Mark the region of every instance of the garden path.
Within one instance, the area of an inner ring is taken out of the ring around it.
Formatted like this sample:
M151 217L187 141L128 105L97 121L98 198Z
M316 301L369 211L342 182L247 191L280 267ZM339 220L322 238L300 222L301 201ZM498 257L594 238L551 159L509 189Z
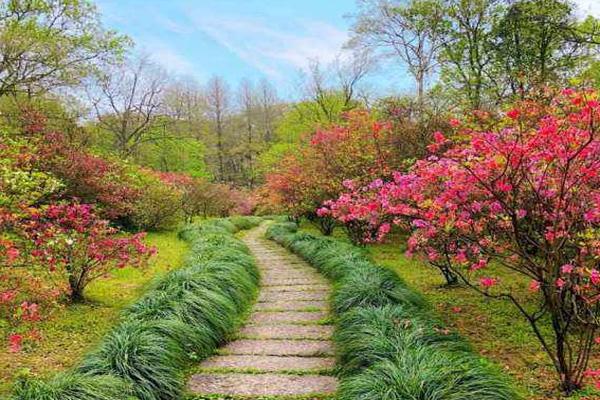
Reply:
M332 375L335 362L331 337L333 328L330 324L328 305L330 286L326 280L305 262L278 245L264 238L265 224L252 230L243 239L256 258L261 272L261 293L246 325L240 331L236 340L221 348L216 355L202 362L199 371L189 380L189 389L196 395L241 396L249 398L297 396L323 398L335 393L338 381Z

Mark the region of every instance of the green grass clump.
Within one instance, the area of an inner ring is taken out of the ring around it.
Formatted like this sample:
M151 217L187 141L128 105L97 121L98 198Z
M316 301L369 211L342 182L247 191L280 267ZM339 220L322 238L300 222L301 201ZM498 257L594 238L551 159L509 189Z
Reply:
M121 379L111 375L94 376L72 373L56 375L52 380L47 382L39 380L21 380L16 383L12 399L58 400L134 400L134 398L131 385Z
M274 224L267 230L267 236L297 253L334 282L333 308L336 318L335 340L341 381L338 398L342 400L460 400L513 400L519 398L498 368L475 354L468 343L457 334L449 331L437 317L422 296L411 289L394 273L370 262L362 249L334 239L318 237L304 232L296 233L297 228L288 224Z
M179 236L191 242L191 249L183 268L172 272L154 281L145 295L125 311L123 321L106 336L98 349L87 356L73 374L60 376L49 382L27 380L22 382L15 392L14 400L64 399L69 400L86 400L90 399L109 400L133 399L144 400L163 400L180 398L184 390L185 372L192 362L200 360L208 356L233 333L257 293L259 277L258 270L246 246L233 235L241 228L256 226L261 220L241 217L234 220L212 220L202 224L193 224L183 229Z
M92 376L115 375L130 383L134 390L136 397L149 400L170 399L179 395L183 386L183 369L186 364L187 360L183 345L179 343L171 336L164 336L152 328L152 324L141 323L137 321L128 321L118 327L110 333L98 350L87 357L79 368L81 372Z
M334 310L339 314L357 307L379 307L392 304L401 304L414 306L420 308L427 308L427 305L423 298L403 284L400 280L393 272L376 267L369 263L363 261L355 264L355 268L350 269L344 277L340 279L337 285L337 293L334 297Z
M427 400L515 400L515 395L506 386L501 376L494 374L490 374L489 367L473 358L465 355L445 352L437 352L425 346L417 345L401 349L391 358L382 360L360 373L348 377L341 382L337 398L341 400L371 399L388 400L422 399Z
M340 314L339 325L345 327L336 331L335 340L341 367L346 374L354 373L371 366L382 360L391 359L403 349L414 346L420 347L427 346L443 350L470 352L471 348L459 335L445 331L441 322L432 319L428 313L410 305L395 304L381 307L357 307L347 312Z
M234 225L235 225L238 230L245 230L250 229L257 226L262 222L262 218L253 216L235 216L228 219Z

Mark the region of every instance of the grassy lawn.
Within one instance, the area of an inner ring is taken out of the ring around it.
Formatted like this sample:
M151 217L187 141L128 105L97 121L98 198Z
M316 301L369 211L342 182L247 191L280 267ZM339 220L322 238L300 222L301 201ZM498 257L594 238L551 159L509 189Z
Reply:
M116 324L120 311L140 296L151 279L179 266L188 248L187 243L178 239L176 232L148 233L147 242L157 247L158 253L147 270L139 270L128 268L116 271L111 277L91 283L85 293L87 303L69 306L55 311L52 316L38 326L43 338L34 348L25 349L19 353L0 352L0 395L8 392L15 375L24 370L28 370L35 375L44 376L74 366L80 357L96 345L107 331Z
M369 246L368 250L373 260L379 264L393 269L411 286L423 293L448 325L467 337L479 353L500 365L514 378L515 383L528 400L563 399L555 390L556 382L555 373L549 360L542 350L532 332L529 325L513 306L507 302L486 299L476 292L464 287L452 288L442 288L444 281L440 273L415 258L409 258L404 255L405 247L403 238L396 237L391 239L388 243ZM523 296L531 296L527 288L529 283L517 276L490 273L499 277L504 285L509 284ZM600 392L589 390L569 398L580 400L600 399ZM303 224L302 229L318 234L317 230L310 224ZM593 366L600 367L600 352L593 357ZM339 238L346 239L342 229L337 228L334 235Z

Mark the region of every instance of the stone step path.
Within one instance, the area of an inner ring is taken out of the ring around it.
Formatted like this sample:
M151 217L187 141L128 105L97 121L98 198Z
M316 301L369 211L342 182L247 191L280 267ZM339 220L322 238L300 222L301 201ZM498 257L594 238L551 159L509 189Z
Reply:
M338 382L331 374L335 365L334 350L331 338L333 328L329 323L328 299L330 292L330 287L326 279L298 257L263 237L266 227L262 226L249 232L244 239L256 258L261 271L261 293L246 326L239 331L237 340L231 342L220 349L217 354L201 363L199 372L191 377L188 387L193 394L211 396L239 396L251 399L272 396L284 398L298 396L334 396Z

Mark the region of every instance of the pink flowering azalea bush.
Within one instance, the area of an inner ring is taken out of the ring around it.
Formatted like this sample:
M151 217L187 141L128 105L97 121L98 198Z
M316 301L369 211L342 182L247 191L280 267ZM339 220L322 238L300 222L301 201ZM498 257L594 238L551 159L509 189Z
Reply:
M21 230L26 246L32 246L27 252L32 262L42 265L50 272L64 276L67 284L67 293L71 301L82 301L85 287L95 279L108 275L112 269L128 266L143 267L156 249L148 247L143 243L144 232L129 236L120 235L118 230L109 225L109 221L98 218L90 205L76 204L59 204L32 211L30 217L23 221Z
M568 393L580 387L585 377L600 378L600 372L589 369L590 355L600 336L600 107L596 92L566 90L546 103L524 102L497 119L488 118L483 129L454 121L456 131L451 140L439 133L435 134L429 157L419 161L406 173L396 173L390 181L376 183L365 190L355 189L328 205L327 210L342 222L358 220L370 224L370 234L376 230L378 239L388 231L390 222L410 226L409 252L420 253L430 262L445 269L461 282L486 296L510 301L530 324L541 345L552 361L564 391ZM501 274L517 274L529 282L529 289L539 299L534 303L500 278Z
M330 200L323 203L323 206L317 210L318 217L331 217L343 224L351 241L355 244L362 245L381 240L390 230L390 223L393 219L381 200L379 192L384 185L382 179L377 179L369 185L364 187L358 187L352 180L346 180L342 183L348 192L344 193L335 201Z

